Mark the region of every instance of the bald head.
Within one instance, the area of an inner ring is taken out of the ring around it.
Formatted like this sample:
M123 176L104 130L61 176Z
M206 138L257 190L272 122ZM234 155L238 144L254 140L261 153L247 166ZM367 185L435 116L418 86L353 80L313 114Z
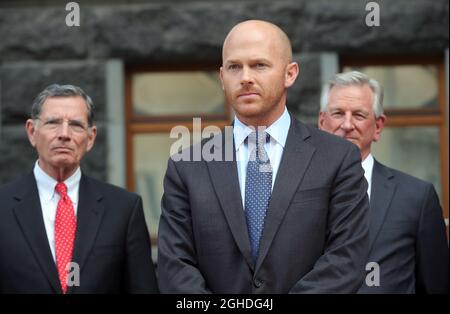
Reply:
M285 110L287 89L293 85L299 73L298 63L292 61L292 49L288 38L282 30L272 23L256 20L250 20L238 24L231 30L224 41L223 50L223 61L220 70L220 76L227 101L235 110L237 118L246 125L259 126L269 126L281 116Z
M282 29L272 23L260 20L247 20L236 25L231 29L224 41L222 53L223 61L224 63L230 51L234 46L239 46L243 43L251 41L263 41L271 44L275 54L276 52L287 63L292 62L292 49L290 41L288 37Z

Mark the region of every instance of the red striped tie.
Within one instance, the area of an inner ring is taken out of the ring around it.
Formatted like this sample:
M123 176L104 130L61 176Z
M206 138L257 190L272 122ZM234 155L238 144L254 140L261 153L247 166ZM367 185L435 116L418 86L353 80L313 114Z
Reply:
M72 261L72 257L76 227L76 221L74 209L71 199L67 194L67 186L62 182L58 182L55 188L58 193L59 193L60 197L57 207L55 222L55 244L56 260L61 286L64 294L67 292L67 280L69 268L68 264Z

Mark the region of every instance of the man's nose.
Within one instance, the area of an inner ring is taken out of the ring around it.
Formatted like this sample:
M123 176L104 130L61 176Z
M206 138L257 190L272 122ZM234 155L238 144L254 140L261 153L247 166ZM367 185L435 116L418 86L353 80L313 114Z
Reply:
M63 121L60 125L58 131L58 138L61 139L69 139L70 137L71 130L67 121Z
M354 127L352 115L351 113L346 113L344 117L344 120L342 121L341 128L346 131L350 131L353 130Z
M254 83L253 78L251 72L251 70L247 67L244 66L242 70L241 85L247 85L252 84Z

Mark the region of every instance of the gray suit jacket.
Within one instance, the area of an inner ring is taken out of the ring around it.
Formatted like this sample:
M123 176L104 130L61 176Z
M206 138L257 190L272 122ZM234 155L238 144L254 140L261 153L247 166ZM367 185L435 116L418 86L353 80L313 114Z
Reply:
M449 293L449 262L448 247L441 207L433 185L396 170L386 167L375 160L372 177L372 186L370 204L370 247L369 262L378 262L380 269L380 285L368 287L364 282L359 292L363 293Z
M172 293L343 293L356 292L363 280L368 250L368 212L367 183L364 178L358 148L349 142L301 123L292 117L291 124L267 213L256 266L252 261L249 239L239 186L236 161L169 161L164 183L164 194L162 200L162 212L158 236L158 279L161 292ZM232 132L204 142L202 146L224 156L224 146L228 146L234 155Z

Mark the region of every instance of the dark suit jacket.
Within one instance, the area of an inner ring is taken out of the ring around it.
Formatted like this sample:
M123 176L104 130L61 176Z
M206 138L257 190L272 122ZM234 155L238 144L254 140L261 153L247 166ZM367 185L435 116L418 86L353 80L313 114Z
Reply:
M165 180L158 240L158 278L161 292L178 293L343 293L356 292L363 280L368 250L368 210L367 185L360 162L360 153L356 146L342 139L302 124L291 116L291 124L266 217L257 263L253 266L245 215L242 203L235 161L175 161L169 159ZM231 132L202 143L205 149L210 149L224 158L223 143L231 149L234 157L233 136Z
M373 171L370 204L370 247L369 262L378 262L380 269L380 286L369 287L364 283L359 291L361 293L449 293L449 262L448 247L441 207L433 185L396 170L387 167L375 161Z
M80 286L68 287L68 293L157 293L157 285L152 261L149 237L143 214L141 197L119 188L82 175L79 190L79 199L77 215L77 226L73 257L73 261L80 265ZM35 176L31 174L12 183L0 187L0 293L62 293L56 266L51 253L44 225Z

